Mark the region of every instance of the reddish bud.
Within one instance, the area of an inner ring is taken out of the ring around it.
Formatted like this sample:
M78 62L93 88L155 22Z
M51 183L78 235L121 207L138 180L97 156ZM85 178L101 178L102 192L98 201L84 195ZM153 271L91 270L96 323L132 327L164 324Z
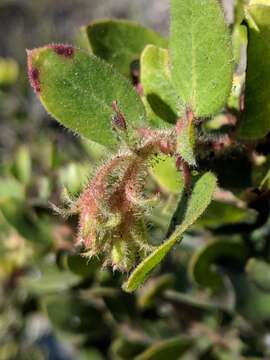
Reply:
M112 122L113 126L114 126L120 129L121 130L127 130L126 120L125 119L124 115L120 110L118 106L116 101L113 101L112 103L112 107L116 114L112 117Z

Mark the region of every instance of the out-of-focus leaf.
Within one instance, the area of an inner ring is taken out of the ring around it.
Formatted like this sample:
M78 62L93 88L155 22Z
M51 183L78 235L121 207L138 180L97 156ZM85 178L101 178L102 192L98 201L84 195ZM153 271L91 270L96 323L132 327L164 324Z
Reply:
M249 26L248 35L248 47L247 60L248 62L246 80L245 105L245 111L243 115L239 130L239 137L246 138L254 139L263 137L269 132L270 128L269 115L270 117L270 91L269 87L270 75L270 50L269 46L270 36L270 2L255 1L246 6L246 18Z
M113 359L130 360L134 359L138 354L145 350L148 344L148 343L144 341L141 339L134 339L124 338L122 337L117 339L112 343L111 350L112 357Z
M106 157L107 155L107 151L106 147L102 145L92 141L86 139L82 139L82 144L88 155L95 160L98 160Z
M64 291L77 284L81 281L80 277L68 271L59 270L53 261L45 260L42 264L30 271L26 276L22 277L20 281L20 285L26 289L31 293L37 295L41 295L57 293L57 292Z
M194 113L196 117L208 116L217 112L223 107L230 93L232 84L233 62L232 46L228 29L225 22L223 13L218 0L171 0L171 33L170 46L172 57L172 77L179 95L183 100L186 106L190 108Z
M78 297L78 296L67 293L52 295L43 297L43 307L54 327L58 330L65 332L79 334L86 334L90 336L96 333L102 333L103 329L102 314L94 306ZM98 324L98 326L93 326L93 324Z
M30 208L28 208L24 202L11 199L7 199L0 202L0 209L6 221L21 235L26 239L36 243L37 244L50 244L52 241L52 236L51 232L52 228L52 224L46 217L38 218L32 212Z
M89 174L89 168L88 164L69 163L66 167L61 169L60 172L60 179L61 185L65 186L69 194L73 195L77 195L81 191L83 187L87 182Z
M86 30L91 47L94 54L114 65L123 75L130 76L131 72L131 66L132 62L139 59L142 51L146 45L151 44L163 47L168 47L168 40L157 33L134 22L123 20L100 20L87 25Z
M208 287L214 290L220 289L224 284L223 278L216 268L213 268L213 266L218 259L223 258L231 258L236 259L243 262L246 258L247 254L247 250L243 242L238 239L219 239L221 240L213 241L209 242L196 252L193 255L190 261L189 268L189 273L192 280L196 283L204 287Z
M187 337L183 336L179 336L172 339L164 340L154 344L150 347L144 352L136 357L135 356L135 360L162 360L166 358L171 359L176 359L182 355L193 345L194 341L192 338Z
M257 286L266 291L270 291L270 264L262 260L259 260L255 258L251 258L248 262L246 266L246 271L248 275L248 276Z
M63 124L75 132L93 141L99 142L104 145L112 146L117 142L113 132L111 121L115 114L112 105L113 101L117 102L119 108L123 113L126 119L128 131L132 133L135 128L146 125L145 112L143 104L130 83L110 66L93 55L89 55L85 52L74 48L70 46L60 45L54 45L32 50L28 52L28 59L29 75L31 83L47 111Z
M11 59L4 58L0 58L0 86L8 86L14 84L17 80L19 72L18 64L17 64L15 60Z
M91 277L97 272L100 267L100 262L97 258L87 259L84 257L80 255L74 254L65 254L64 256L63 263L66 269L70 270L73 273L80 276L85 277Z
M169 64L169 57L168 50L157 47L149 44L144 50L141 57L141 83L143 87L144 94L152 110L159 118L168 123L174 124L183 112L183 107L174 87L172 82Z
M175 194L180 194L183 189L183 178L182 173L177 170L176 166L176 162L174 158L164 155L162 155L157 157L157 158L152 164L150 170L151 174L161 188L167 192Z
M171 249L181 238L183 234L203 213L211 202L214 193L216 189L216 176L209 172L201 176L194 186L182 223L179 225L171 236L151 254L143 261L137 267L130 276L127 282L123 284L123 289L128 292L131 292L137 289L145 280L154 267L157 266Z
M143 309L151 307L154 303L156 298L157 297L167 289L173 286L175 279L173 275L171 274L167 274L160 276L160 277L149 280L147 284L143 287L141 291L138 295L138 303L139 307Z
M237 290L238 304L237 309L238 312L247 319L257 325L267 321L268 323L270 320L270 294L261 289L256 285L252 282L250 282L246 276L242 274L234 277L234 285Z
M25 197L25 187L13 177L3 177L1 178L0 179L0 204L8 199L12 199L23 200Z
M15 153L15 157L12 169L15 177L22 183L24 184L28 184L29 183L31 179L32 167L32 163L29 149L25 144L18 149L16 155Z
M235 295L231 288L227 287L225 290L217 295L211 297L207 294L199 292L197 293L195 292L190 294L178 292L173 290L166 290L164 294L164 298L174 303L180 304L186 309L196 309L202 312L214 312L218 310L224 312L228 314L232 314L235 309Z
M269 6L269 0L250 0L248 5L258 5Z
M82 360L103 360L105 359L101 353L95 348L86 348L88 349L80 350L79 353L79 359Z
M241 222L245 222L249 223L255 220L256 215L252 210L236 207L235 205L218 201L213 201L199 220L197 224L200 226L205 226L213 228L226 224L233 224Z

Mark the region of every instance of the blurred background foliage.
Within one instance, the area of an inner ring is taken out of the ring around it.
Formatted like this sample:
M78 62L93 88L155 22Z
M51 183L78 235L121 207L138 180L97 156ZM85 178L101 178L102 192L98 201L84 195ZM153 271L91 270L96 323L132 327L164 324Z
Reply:
M97 18L112 17L134 19L166 35L168 31L168 1L88 0L41 0L0 0L0 252L0 359L38 360L43 359L61 360L78 359L84 360L117 359L181 359L185 360L267 359L270 355L270 272L269 163L267 138L259 144L260 154L253 163L240 148L229 153L222 152L218 159L210 160L211 167L218 173L221 186L226 190L220 192L205 214L185 236L183 243L172 252L146 284L133 295L123 293L120 285L127 276L101 268L98 258L88 261L78 255L73 245L77 221L76 217L65 219L53 213L51 203L59 205L68 193L76 197L96 167L108 155L103 147L81 140L62 128L44 112L29 85L26 72L25 49L51 42L83 43L77 28ZM152 170L153 179L149 179L149 190L158 188L162 193L160 205L155 208L149 221L152 238L158 242L164 236L177 200L176 190L180 183L167 174L173 173L172 164L166 161ZM238 65L235 81L235 93L230 100L232 109L236 105L245 61L240 55L244 43L238 35L239 28L233 27ZM222 115L207 124L213 131L225 124ZM232 2L225 0L227 21L232 22L233 11ZM202 158L201 165L210 161Z

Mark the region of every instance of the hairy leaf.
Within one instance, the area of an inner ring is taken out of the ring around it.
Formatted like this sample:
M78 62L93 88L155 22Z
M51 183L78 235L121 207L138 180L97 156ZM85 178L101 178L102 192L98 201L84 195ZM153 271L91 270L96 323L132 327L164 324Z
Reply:
M190 198L188 204L182 223L178 226L170 237L142 262L138 266L131 275L128 280L123 286L123 289L128 292L131 292L137 289L139 285L143 283L146 278L153 268L159 264L169 251L181 238L183 234L203 213L210 203L216 188L216 177L212 173L208 172L199 178L195 185Z
M28 52L29 76L32 84L42 103L49 113L67 127L85 137L105 145L113 145L116 140L113 134L111 123L111 119L115 115L112 106L112 102L116 101L119 108L126 118L128 129L130 130L141 125L145 125L145 113L143 104L130 83L118 73L109 65L92 55L89 55L83 51L64 45L50 45L45 47Z
M270 131L270 123L269 119L270 115L270 86L269 88L270 77L270 2L268 6L254 3L246 8L246 17L249 25L248 36L248 50L247 59L248 63L247 68L246 82L245 105L245 109L240 126L239 133L239 137L254 139L263 137Z
M87 25L86 30L91 47L94 54L114 65L123 75L130 76L132 62L139 59L141 53L146 45L151 44L163 47L167 47L169 41L157 33L134 22L123 20L100 20Z
M231 40L229 34L224 18L222 10L217 0L171 0L171 39L170 43L172 68L172 76L179 95L184 101L187 107L191 108L196 117L207 116L217 112L223 107L230 93L232 84L233 60Z
M182 119L178 121L177 128L178 135L177 138L177 152L180 154L181 158L191 166L195 166L196 164L195 154L194 150L195 146L195 135L194 116L191 111L186 111L186 114L182 118Z

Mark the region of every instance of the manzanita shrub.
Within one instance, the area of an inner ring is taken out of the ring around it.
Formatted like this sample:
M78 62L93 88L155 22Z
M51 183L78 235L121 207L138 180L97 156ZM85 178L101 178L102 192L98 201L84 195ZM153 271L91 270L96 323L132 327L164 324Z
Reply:
M234 20L227 24L219 0L172 0L169 39L136 23L124 20L100 20L82 28L77 45L53 44L28 51L29 78L35 93L46 109L60 124L48 118L37 104L34 93L28 83L25 69L11 59L0 58L0 150L0 162L0 359L65 359L155 360L160 359L209 360L256 360L269 358L270 304L270 190L269 156L270 4L268 0L235 1ZM18 3L23 8L26 2L1 3L1 9ZM27 7L38 8L38 1Z
M108 158L98 169L78 198L70 201L68 208L60 210L64 215L79 214L79 223L76 244L83 246L82 255L91 258L96 256L102 258L104 265L123 272L133 272L123 287L126 291L134 291L182 238L183 234L206 210L217 189L217 173L220 186L234 191L234 178L243 175L232 172L230 161L223 165L223 159L233 155L237 161L242 157L244 162L257 164L255 140L265 136L270 129L268 114L268 78L261 63L261 57L267 56L269 50L267 45L269 8L265 2L250 1L239 16L234 36L239 40L233 44L231 32L225 22L223 10L217 0L172 0L170 33L169 40L139 25L126 21L97 21L83 29L89 40L91 52L63 44L53 44L27 51L29 78L33 88L46 110L62 124L76 134L107 147ZM175 187L174 212L165 237L159 244L154 244L148 229L148 218L159 199L159 192L147 190L147 178L151 171L158 182L166 181L167 175L179 180L179 184ZM232 83L237 81L235 56L240 44L244 43L240 35L249 27L248 60L246 79L240 79L238 84ZM172 173L160 173L160 162L168 163ZM231 174L229 180L221 173L227 170ZM220 120L222 125L215 128L214 122ZM242 170L236 166L235 172Z

